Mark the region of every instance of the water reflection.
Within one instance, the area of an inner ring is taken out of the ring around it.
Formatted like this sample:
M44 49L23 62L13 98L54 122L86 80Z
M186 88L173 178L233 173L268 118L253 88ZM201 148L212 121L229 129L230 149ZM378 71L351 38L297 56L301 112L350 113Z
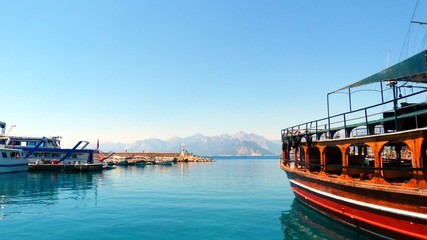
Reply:
M284 233L284 239L356 239L373 239L373 237L357 229L345 225L321 214L308 207L296 199L294 199L290 210L284 211L282 213L280 219L282 225L282 229Z
M147 172L151 172L161 174L168 174L171 169L174 169L174 166L176 166L176 164L172 165L166 165L152 164L150 165L118 165L113 169L111 170L112 174L117 176L122 175L140 174L141 173L145 171Z
M31 206L38 205L53 205L66 198L70 198L75 199L84 198L88 195L96 197L96 193L98 178L103 175L99 173L36 173L23 172L17 173L0 174L0 219L1 219L11 214L24 211Z

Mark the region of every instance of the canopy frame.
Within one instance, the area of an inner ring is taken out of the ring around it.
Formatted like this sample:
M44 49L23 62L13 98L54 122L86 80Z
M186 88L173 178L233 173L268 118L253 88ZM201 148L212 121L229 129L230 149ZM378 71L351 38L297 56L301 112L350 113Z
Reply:
M397 82L404 82L427 83L427 50L423 50L423 51L409 58L383 70L379 72L361 80L338 89L334 91L327 94L327 103L328 125L329 131L331 127L330 116L330 108L329 95L340 92L343 90L348 89L349 103L350 113L352 110L351 93L351 89L362 86L375 83L380 83L381 89L381 96L382 102L384 102L383 89L383 82L391 86L393 91L394 106L394 110L398 109L397 108Z

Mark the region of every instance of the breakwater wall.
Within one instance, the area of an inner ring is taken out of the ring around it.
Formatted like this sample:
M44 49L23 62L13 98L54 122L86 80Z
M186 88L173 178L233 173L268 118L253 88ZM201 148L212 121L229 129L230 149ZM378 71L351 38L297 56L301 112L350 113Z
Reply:
M167 153L137 152L119 152L112 155L111 155L110 159L114 157L115 156L128 158L133 159L131 158L145 157L151 160L153 160L159 158L172 158L177 162L213 162L216 160L209 158L202 157L195 155L186 153L182 156L181 153Z
M136 156L141 156L146 157L152 159L158 157L164 157L168 158L169 157L176 158L180 157L180 153L156 153L148 152L150 153L140 152L117 152L119 153L115 153L111 156L128 157L134 158Z

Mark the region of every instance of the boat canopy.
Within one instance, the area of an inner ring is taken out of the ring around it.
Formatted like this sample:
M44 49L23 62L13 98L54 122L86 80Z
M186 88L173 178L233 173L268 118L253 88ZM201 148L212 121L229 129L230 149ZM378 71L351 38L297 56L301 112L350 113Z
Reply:
M336 90L334 92L357 87L378 82L395 81L423 82L427 84L427 50L425 50L405 60L394 65L364 79Z

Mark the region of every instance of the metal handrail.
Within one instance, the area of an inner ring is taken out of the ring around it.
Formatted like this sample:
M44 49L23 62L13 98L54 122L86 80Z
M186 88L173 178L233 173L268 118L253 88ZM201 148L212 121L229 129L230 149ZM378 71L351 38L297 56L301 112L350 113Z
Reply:
M347 122L356 120L360 118L364 118L366 120L362 123L356 125L361 126L365 126L369 123L368 118L385 112L385 111L374 113L368 114L368 110L374 108L382 106L393 103L397 100L399 100L418 95L422 93L427 92L427 89L424 89L415 93L409 94L405 96L399 97L395 99L376 104L366 107L346 112L319 119L312 121L307 122L283 129L282 130L282 134L288 132L292 134L297 130L301 131L298 135L306 133L316 134L328 132L332 130L338 128L331 128L331 124L344 123L341 126L355 125ZM352 114L363 111L364 115L360 117L356 118L346 119L346 115ZM337 118L341 116L344 120L339 121L335 122L331 122L331 119ZM325 129L319 129L319 126L325 126ZM318 124L322 122L327 122L324 124ZM403 109L406 107L402 107L398 109ZM414 114L415 117L420 114ZM311 127L314 123L315 127ZM306 126L304 129L304 125ZM392 110L395 111L396 109ZM395 114L396 117L396 111ZM307 127L310 126L310 128Z

